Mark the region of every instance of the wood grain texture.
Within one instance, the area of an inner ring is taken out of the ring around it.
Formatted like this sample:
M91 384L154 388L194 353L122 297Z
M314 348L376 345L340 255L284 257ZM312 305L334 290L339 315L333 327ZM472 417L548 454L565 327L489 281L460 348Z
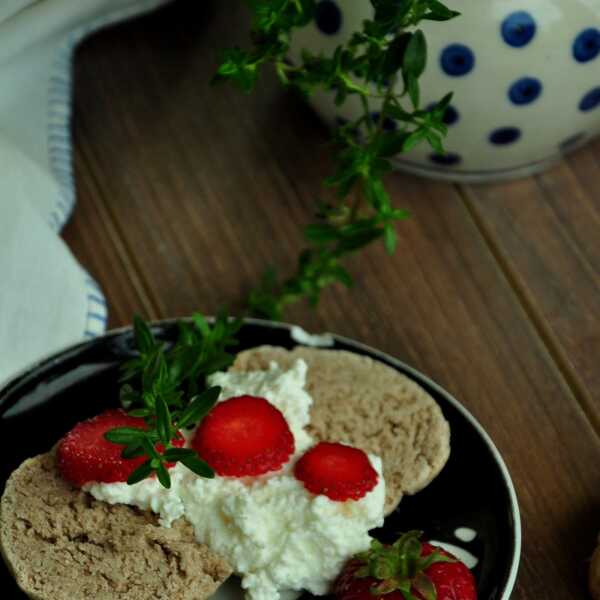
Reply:
M121 235L108 213L102 194L91 172L86 169L84 161L78 149L75 158L77 169L77 193L79 198L89 198L84 210L76 210L63 231L63 238L81 263L96 281L101 282L104 294L109 306L109 318L108 327L115 327L131 322L133 313L138 313L148 318L157 318L158 314L144 287L143 281L135 266L135 255L125 250L126 236Z
M129 322L128 309L149 303L158 317L185 315L196 309L209 312L226 303L237 309L267 263L276 262L285 272L292 267L300 246L300 227L309 221L322 176L328 172L326 133L310 111L266 77L256 94L246 97L228 87L210 88L206 86L215 62L214 49L242 39L248 23L238 3L217 11L217 2L191 3L179 2L155 15L100 34L83 46L76 64L75 126L79 188L78 220L71 225L69 241L109 294L115 324ZM453 187L396 175L389 179L396 204L409 209L414 217L401 225L398 251L391 260L378 245L349 262L358 284L351 293L336 287L326 292L317 313L297 305L287 316L310 329L336 331L385 350L425 372L456 395L486 427L506 459L520 498L524 531L523 560L514 599L529 600L584 598L586 564L600 523L600 441L507 278L468 207ZM126 293L113 290L134 276L141 282Z
M600 432L600 371L597 366L600 353L600 199L597 188L600 184L599 165L600 145L596 143L580 151L568 161L537 177L506 184L465 188L469 204L498 258L504 266L541 332L598 430Z

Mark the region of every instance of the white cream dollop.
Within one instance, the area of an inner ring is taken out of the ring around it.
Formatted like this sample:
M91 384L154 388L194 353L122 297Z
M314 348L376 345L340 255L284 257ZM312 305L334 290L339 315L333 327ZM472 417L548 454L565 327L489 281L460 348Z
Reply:
M336 502L323 495L312 495L291 473L297 458L314 442L304 428L309 424L312 399L305 389L307 366L300 358L289 370L283 370L273 362L267 371L240 373L217 373L211 377L209 383L223 387L219 401L245 394L264 397L283 413L295 438L295 456L280 470L261 477L240 479L217 476L213 479L200 478L180 464L171 469L172 487L168 491L155 479L148 479L132 486L123 483L103 484L95 483L85 487L95 498L112 503L125 503L159 513L161 524L167 526L183 515L193 526L197 540L225 558L240 577L249 600L279 600L280 596L305 589L315 594L325 594L347 559L355 553L366 550L370 544L369 530L382 525L385 490L381 461L377 456L369 455L369 460L379 475L377 486L358 501Z
M369 530L382 524L382 517L385 487L380 475L377 487L359 501L336 502L322 495L313 496L292 475L278 474L249 484L237 479L220 478L209 481L197 479L183 491L183 500L186 507L186 518L193 523L198 539L226 558L242 578L242 584L251 600L272 600L278 598L281 590L308 590L315 594L324 594L344 563L351 555L367 549L370 544ZM377 472L381 475L381 463L379 458L370 455L370 460Z
M169 471L172 482L170 490L165 488L154 478L150 478L133 485L129 485L125 482L109 483L93 483L84 485L83 489L89 493L96 499L112 504L125 504L138 507L143 510L149 510L160 515L159 521L162 526L169 527L177 519L185 515L185 507L179 491L185 484L183 480L187 479L189 472L183 465L178 464Z

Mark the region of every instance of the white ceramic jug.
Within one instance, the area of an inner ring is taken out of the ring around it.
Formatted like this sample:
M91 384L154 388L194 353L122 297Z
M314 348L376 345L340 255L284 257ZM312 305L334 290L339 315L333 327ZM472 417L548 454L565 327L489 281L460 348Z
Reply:
M450 22L425 22L422 27L428 40L428 67L421 80L424 107L453 90L454 98L446 116L449 132L445 144L447 155L435 154L425 142L395 160L398 168L434 178L468 181L483 181L518 177L540 171L600 132L600 0L447 0L447 6L463 14ZM369 0L320 0L315 21L294 37L292 57L298 57L301 48L330 53L372 14ZM334 106L333 93L320 93L312 99L313 106L326 122L333 126L342 119L352 119L363 113L358 98L352 97L341 107Z

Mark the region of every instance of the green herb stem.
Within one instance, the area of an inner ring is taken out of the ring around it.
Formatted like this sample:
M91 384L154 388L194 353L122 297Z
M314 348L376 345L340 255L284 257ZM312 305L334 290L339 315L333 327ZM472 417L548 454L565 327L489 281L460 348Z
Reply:
M148 459L130 475L127 483L134 484L155 473L161 485L168 488L172 484L167 464L180 462L201 477L213 477L214 473L194 450L177 448L173 444L180 430L197 425L218 400L220 388L206 386L206 378L215 371L227 368L233 361L233 356L226 350L237 343L235 336L242 323L242 319L231 319L222 311L211 325L202 315L195 314L190 322L179 322L179 335L175 344L169 346L155 338L149 325L138 317L134 317L134 340L138 355L123 365L120 396L122 406L130 415L144 418L145 428L119 427L106 432L105 438L109 441L123 446L122 457L129 459L143 455Z
M361 28L329 55L316 55L304 48L300 61L295 65L288 64L289 45L294 32L310 23L316 11L316 0L247 0L252 16L252 47L246 51L236 48L225 51L214 81L230 80L247 93L257 84L260 68L272 62L281 82L308 97L318 90L335 94L336 105L343 105L349 97L357 94L363 111L357 118L338 129L334 136L338 148L335 171L324 183L335 192L339 201L323 210L323 202L319 203L319 221L306 227L305 236L308 246L300 255L295 273L280 281L273 267L266 273L260 285L252 291L248 303L252 314L280 319L286 306L305 298L313 305L317 304L322 290L332 283L339 282L351 287L353 278L340 263L349 255L379 239L383 239L387 252L393 254L397 243L396 222L407 217L406 212L393 207L390 197L384 186L384 176L392 170L391 159L397 154L408 151L423 140L428 142L436 152L443 152L442 140L447 130L442 119L451 97L447 94L430 112L420 109L421 92L419 82L427 63L427 45L422 30L416 29L423 20L446 21L459 15L438 0L371 0L373 17L364 21ZM370 100L381 101L378 122L373 122ZM346 209L346 218L338 219L341 209ZM403 81L403 90L398 94L396 84ZM412 108L405 108L407 98Z

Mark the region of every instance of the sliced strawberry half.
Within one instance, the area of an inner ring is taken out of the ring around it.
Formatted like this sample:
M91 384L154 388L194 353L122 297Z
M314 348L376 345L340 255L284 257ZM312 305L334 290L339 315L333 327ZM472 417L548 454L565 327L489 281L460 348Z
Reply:
M64 479L79 487L91 482L113 483L126 481L134 470L147 460L146 455L126 460L120 456L124 446L110 442L103 437L106 432L117 427L126 427L147 429L144 419L130 416L120 409L110 409L95 417L79 423L61 439L57 451L57 461L59 470ZM177 436L172 442L175 447L182 447L186 441L179 432ZM163 445L157 444L156 448L161 453L164 449Z
M282 413L264 398L243 395L220 402L203 420L197 430L191 445L218 475L236 477L255 476L279 469L289 458L294 450L294 438Z
M296 464L294 471L295 477L303 483L306 489L315 494L323 494L335 501L357 500L363 497L377 485L378 475L372 466L367 455L362 450L340 443L320 442L302 456Z

